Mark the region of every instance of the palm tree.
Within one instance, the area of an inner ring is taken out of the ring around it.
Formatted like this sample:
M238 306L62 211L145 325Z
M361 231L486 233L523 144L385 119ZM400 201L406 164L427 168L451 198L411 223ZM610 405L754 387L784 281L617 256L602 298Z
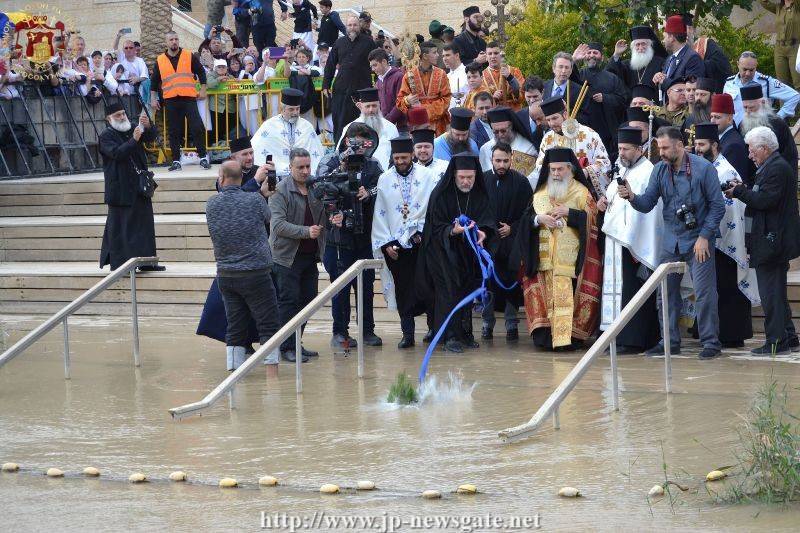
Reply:
M146 63L151 69L158 55L164 51L165 47L165 41L164 37L165 33L172 30L172 12L169 0L141 0L140 5L140 30L142 50L142 56Z

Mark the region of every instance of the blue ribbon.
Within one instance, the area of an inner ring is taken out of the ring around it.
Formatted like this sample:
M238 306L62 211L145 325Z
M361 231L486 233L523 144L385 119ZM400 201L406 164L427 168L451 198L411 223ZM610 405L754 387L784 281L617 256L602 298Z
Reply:
M430 359L438 343L455 313L459 310L473 302L478 302L476 307L482 308L491 303L490 293L486 287L487 282L491 279L500 287L505 290L510 290L517 286L516 280L509 286L505 285L496 273L493 260L488 251L478 245L478 226L468 227L474 222L465 215L460 215L455 221L465 228L464 236L476 256L481 270L482 278L481 285L460 301L448 315L430 343L427 349L419 371L419 383L423 382L426 376Z

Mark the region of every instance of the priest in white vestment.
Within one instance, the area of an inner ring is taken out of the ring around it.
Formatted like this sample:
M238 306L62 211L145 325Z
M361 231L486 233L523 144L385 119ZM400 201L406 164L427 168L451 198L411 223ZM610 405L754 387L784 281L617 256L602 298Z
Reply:
M417 258L421 244L426 214L431 193L438 182L438 177L430 170L413 162L413 138L405 136L391 140L393 166L382 174L378 181L374 210L371 239L375 258L384 259L386 265L380 273L385 298L390 309L397 309L401 320L402 339L398 348L409 348L414 345L414 317L425 311L425 303L415 297L415 278Z
M641 131L637 128L625 127L618 130L619 155L614 176L606 190L607 206L602 229L606 237L604 260L601 321L600 330L608 329L612 323L658 265L663 221L661 200L649 214L636 211L628 202L617 194L618 180L624 180L635 194L642 194L648 185L653 166L644 154L640 143ZM660 337L658 317L654 292L617 337L617 354L640 353L656 344Z
M367 125L378 133L379 141L378 146L373 155L373 156L381 165L384 170L388 169L390 165L391 151L391 140L399 135L397 128L394 124L384 118L381 112L379 98L377 89L371 87L363 89L357 91L358 102L356 104L361 113L359 117L344 127L342 131L347 131L349 125L355 122L365 123ZM341 146L343 137L337 141L337 146Z
M303 95L301 91L294 89L289 88L281 90L281 113L265 121L259 128L251 140L254 153L254 165L263 165L270 155L275 166L276 172L279 177L289 176L289 154L293 148L305 148L311 156L311 172L316 173L317 167L325 151L311 123L300 117L300 105Z
M437 182L440 180L450 163L434 157L434 151L435 131L431 129L420 129L412 132L412 137L414 144L414 160L417 165L424 167L432 171L435 176Z

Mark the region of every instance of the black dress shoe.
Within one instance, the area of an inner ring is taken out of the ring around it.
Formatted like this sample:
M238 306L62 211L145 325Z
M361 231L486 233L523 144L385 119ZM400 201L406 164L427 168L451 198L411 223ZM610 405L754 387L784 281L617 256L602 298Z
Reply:
M424 337L423 338L423 342L426 343L430 343L434 337L436 333L432 330L428 330Z
M281 358L285 361L293 363L297 362L296 361L296 356L294 350L289 350L291 351L281 352ZM302 356L302 362L304 363L308 362L308 358L306 356Z
M173 171L178 171L182 170L182 167L179 161L173 161L173 162L168 169L168 171L172 172Z
M519 334L517 329L513 329L506 332L506 340L509 341L517 341L519 338Z
M445 350L450 352L457 353L463 353L464 349L462 343L452 337L451 339L446 342L445 346Z
M415 341L413 336L409 335L403 335L402 339L401 340L398 344L398 348L401 349L406 349L414 346L415 345Z
M657 356L664 355L664 346L661 342L655 346L649 349L645 353L645 355L650 356ZM675 345L671 345L670 354L673 355L679 355L681 352L680 347Z
M465 348L474 349L478 348L481 346L478 342L473 339L474 340L466 340L462 343Z
M757 356L765 356L770 357L776 355L786 355L791 353L791 348L789 348L788 343L783 342L781 343L766 343L760 347L751 350L751 354Z
M493 329L486 326L483 326L481 334L481 338L485 340L492 339L493 337Z
M305 347L301 346L302 354L304 358L317 357L319 356L319 352L311 350L307 350Z
M617 355L627 355L640 354L643 350L637 347L624 345L618 345L616 351Z
M794 335L788 339L785 343L788 348L789 348L791 352L800 352L800 340L797 335Z
M364 333L363 337L363 341L365 345L370 346L382 346L382 339L373 332Z
M200 166L204 169L210 169L210 163L207 157L205 157L200 159Z
M138 267L138 268L140 272L161 272L166 270L166 266L160 265L145 265Z
M713 359L721 355L721 350L716 349L712 348L703 348L697 357L702 360L706 360Z

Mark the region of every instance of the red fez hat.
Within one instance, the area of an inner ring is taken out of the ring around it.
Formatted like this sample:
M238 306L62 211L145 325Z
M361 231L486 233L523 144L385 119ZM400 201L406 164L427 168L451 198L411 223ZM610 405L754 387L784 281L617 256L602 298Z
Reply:
M408 122L410 126L415 126L427 124L429 123L429 116L425 107L421 106L414 106L408 110L407 116Z
M711 101L711 112L714 113L730 114L730 115L734 114L734 108L732 96L726 93L720 94L713 94Z
M683 18L681 15L673 15L666 19L665 27L664 32L672 34L687 34L687 28Z

